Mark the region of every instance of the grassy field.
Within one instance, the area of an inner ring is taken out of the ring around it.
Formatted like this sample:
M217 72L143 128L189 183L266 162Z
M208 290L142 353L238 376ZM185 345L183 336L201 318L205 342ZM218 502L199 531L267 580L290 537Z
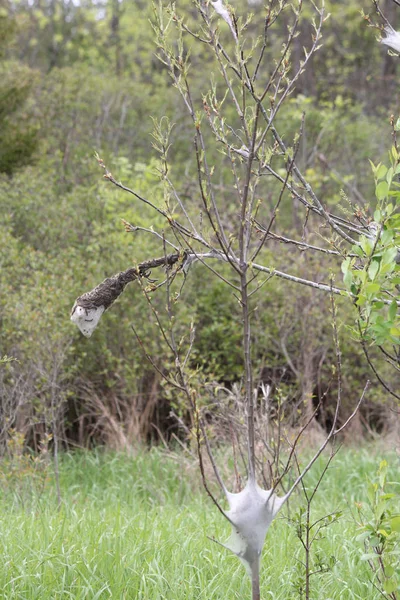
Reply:
M67 598L82 599L195 600L248 599L250 587L244 569L233 556L207 538L208 534L224 542L229 534L229 526L214 508L199 485L196 466L179 457L173 457L155 449L132 457L98 452L77 452L63 457L61 464L62 509L58 512L54 482L51 478L44 481L36 467L25 466L22 472L2 476L0 515L0 597L5 599L38 600ZM393 453L370 449L355 451L341 449L324 479L312 510L314 519L337 510L344 511L340 520L324 530L324 538L316 543L315 549L323 562L333 555L336 563L327 572L312 576L312 598L316 600L343 599L373 600L383 597L371 583L372 575L367 563L360 559L364 548L356 541L357 527L352 517L355 502L365 502L367 478L374 478L380 460L385 457L391 465L391 475L399 480L399 458ZM294 527L289 523L284 509L269 530L263 556L262 598L280 600L300 598L294 583L301 573L302 549ZM322 461L308 477L306 484L311 487L323 465ZM294 513L301 500L301 495L291 502L290 511Z

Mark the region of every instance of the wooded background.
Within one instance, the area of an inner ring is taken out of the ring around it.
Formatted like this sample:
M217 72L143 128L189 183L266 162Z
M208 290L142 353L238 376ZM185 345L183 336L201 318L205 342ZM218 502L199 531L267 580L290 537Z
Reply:
M110 275L164 252L161 244L141 233L125 233L121 218L141 227L163 227L147 209L104 180L93 153L98 152L116 178L158 203L164 194L156 173L157 159L151 144L152 118L167 115L175 125L170 153L174 177L189 205L197 206L196 167L188 118L163 66L155 55L152 3L138 0L120 1L19 0L0 4L0 353L16 359L0 366L0 443L3 449L16 431L34 448L49 428L52 406L61 409L61 432L65 444L87 446L98 443L121 449L137 442L166 439L180 432L178 417L185 421L186 409L179 394L168 389L146 358L132 331L131 322L162 372L173 367L140 288L133 283L105 318L91 340L85 339L69 321L69 312L76 297ZM374 214L374 183L368 160L379 162L391 145L390 115L398 110L398 63L377 40L378 34L360 14L374 11L369 0L326 1L331 16L325 23L322 46L299 81L280 118L289 132L295 131L305 111L305 126L297 161L329 209L349 200ZM304 409L306 398L312 395L314 404L326 397L317 417L322 427L329 427L331 398L335 395L329 300L321 293L272 278L259 294L254 315L255 357L259 381L272 386L274 402L284 399L292 408L287 421L295 427ZM185 283L176 311L179 325L184 333L194 321L196 334L190 367L200 382L212 381L228 388L240 384L243 372L238 303L218 279L194 264ZM353 404L372 373L351 330L355 316L348 301L339 301L344 406ZM264 264L286 267L294 274L326 282L335 264L323 255L313 256L300 248L270 239L263 252ZM354 423L352 437L391 433L395 419L383 389L375 381ZM283 202L278 218L288 237L302 237L312 244L324 233L304 226L291 202ZM199 46L193 45L191 61L195 70L192 93L199 101L208 88L210 68ZM299 35L294 42L292 62L301 61L303 47L310 36L310 16L304 11ZM395 376L376 351L376 365L395 389ZM388 1L381 6L395 27L395 5ZM220 202L232 201L221 171ZM195 19L196 13L189 0L181 0L179 8ZM276 188L272 184L264 200L273 207ZM280 47L280 31L276 31L268 52ZM166 299L155 292L153 301L162 311ZM262 5L253 6L255 36L257 32L257 13L262 14ZM232 0L232 5L249 10L244 0Z

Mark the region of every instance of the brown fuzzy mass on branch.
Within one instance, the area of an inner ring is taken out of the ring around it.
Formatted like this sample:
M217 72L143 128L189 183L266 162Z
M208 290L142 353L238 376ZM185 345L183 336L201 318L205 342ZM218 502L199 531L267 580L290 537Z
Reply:
M77 298L71 312L71 319L79 328L86 337L90 337L97 325L103 312L109 308L121 294L124 290L127 284L135 280L139 277L143 277L148 276L149 271L154 268L162 266L170 267L183 258L183 255L179 253L174 253L140 263L137 267L133 267L127 270L116 274L106 279L90 291L83 294Z

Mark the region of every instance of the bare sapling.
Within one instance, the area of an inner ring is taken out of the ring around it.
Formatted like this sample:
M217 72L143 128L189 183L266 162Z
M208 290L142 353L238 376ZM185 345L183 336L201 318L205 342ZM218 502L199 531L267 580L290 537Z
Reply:
M197 445L202 479L206 490L233 530L227 543L223 544L243 562L251 580L252 600L260 600L260 560L266 534L275 516L295 491L323 451L342 433L356 414L368 388L368 381L347 418L342 416L342 371L335 296L343 296L355 305L363 335L374 341L366 306L375 306L379 293L379 312L398 305L392 294L394 269L383 272L382 285L359 302L364 289L345 274L354 268L357 273L369 269L387 220L378 225L378 235L367 213L360 211L338 215L330 211L298 166L305 116L300 121L296 132L285 131L285 111L290 96L321 45L324 22L328 17L323 6L301 0L269 0L257 16L239 13L226 3L194 0L195 14L180 14L175 4L160 2L154 10L154 29L158 55L176 88L185 115L182 120L192 135L193 157L188 173L191 201L174 180L171 161L174 128L166 117L154 122L153 145L159 156L158 173L163 186L163 200L154 200L118 181L98 155L97 159L107 181L132 196L133 201L151 208L166 225L159 231L124 222L126 231L153 236L160 244L159 257L146 260L108 278L92 290L77 297L70 317L85 336L91 337L105 311L111 307L129 283L135 281L147 297L151 314L160 326L160 334L174 359L175 371L166 373L158 368L146 348L146 340L136 339L162 378L183 395L191 412L192 430ZM273 391L255 379L252 326L256 297L277 277L292 286L303 286L330 295L337 392L332 421L306 466L297 469L299 442L316 416L319 406L313 408L291 439L279 414L271 421L268 407ZM239 303L244 374L235 394L229 389L232 447L240 454L245 475L243 479L234 466L239 489L230 492L219 469L199 399L205 390L197 389L190 374L190 358L195 339L194 324L184 340L179 337L173 308L178 297L184 301L183 284L174 292L178 277L185 282L193 268L201 268L209 277L218 276ZM325 280L301 277L279 263L279 246L283 244L338 262L344 274L344 286L334 284L329 261ZM297 63L292 56L293 46L300 29L305 9L313 12L312 33ZM191 47L201 48L194 60L207 60L212 76L209 90L204 91L196 77L196 65L191 63ZM165 289L167 327L152 302L153 291ZM299 225L293 234L287 232L286 211L295 211ZM209 484L205 460L210 464L219 488L218 496ZM238 437L243 433L247 443L244 454ZM311 232L322 225L324 233L313 238ZM155 269L163 269L162 279L154 279ZM236 421L237 411L243 410L244 421ZM309 506L319 486L306 498ZM227 502L227 510L221 502L220 495ZM364 251L369 243L372 252Z

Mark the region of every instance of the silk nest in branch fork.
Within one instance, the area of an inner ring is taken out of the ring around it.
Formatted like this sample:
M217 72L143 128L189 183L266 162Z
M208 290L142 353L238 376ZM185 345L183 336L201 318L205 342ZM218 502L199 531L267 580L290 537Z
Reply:
M385 32L387 37L382 39L381 43L386 45L398 52L400 53L400 33L394 30L391 26L387 26L386 28L385 26Z
M272 521L286 500L287 496L279 497L272 491L260 488L254 480L249 479L244 489L238 493L225 492L230 508L226 515L232 526L232 531L229 540L223 546L232 551L243 563L250 577L254 568L258 569L262 550L267 532Z
M84 336L89 338L92 334L96 328L101 317L104 312L105 308L104 306L99 306L95 308L88 309L81 306L75 305L72 310L71 317L71 321L76 324Z
M232 34L235 40L236 41L237 41L237 37L235 29L232 20L231 16L228 10L221 0L217 0L215 1L211 1L211 4L216 12L222 17L229 26Z

